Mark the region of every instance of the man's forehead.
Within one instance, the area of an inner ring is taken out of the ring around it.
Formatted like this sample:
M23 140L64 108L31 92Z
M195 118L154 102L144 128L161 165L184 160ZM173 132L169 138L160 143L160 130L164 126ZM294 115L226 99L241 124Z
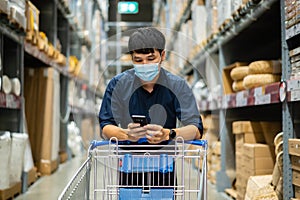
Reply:
M142 53L138 53L134 52L133 55L133 57L144 57L155 56L156 54L156 52L152 53L144 54Z

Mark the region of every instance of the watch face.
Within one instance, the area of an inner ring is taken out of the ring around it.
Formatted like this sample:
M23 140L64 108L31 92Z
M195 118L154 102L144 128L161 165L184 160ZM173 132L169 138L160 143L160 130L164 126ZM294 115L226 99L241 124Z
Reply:
M170 138L173 139L176 137L176 131L175 130L171 130L170 133Z

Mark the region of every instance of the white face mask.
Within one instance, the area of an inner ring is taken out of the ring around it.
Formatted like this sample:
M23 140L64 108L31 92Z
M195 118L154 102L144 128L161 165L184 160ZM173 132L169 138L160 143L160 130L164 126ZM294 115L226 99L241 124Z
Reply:
M148 64L133 64L134 66L136 76L137 76L142 80L147 82L151 81L158 75L159 71L159 63L150 63Z

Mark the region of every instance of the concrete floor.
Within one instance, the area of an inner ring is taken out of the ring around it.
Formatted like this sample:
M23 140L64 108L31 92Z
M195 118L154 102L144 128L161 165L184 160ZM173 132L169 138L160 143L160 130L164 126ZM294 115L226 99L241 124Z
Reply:
M69 181L73 176L83 162L84 158L78 157L70 160L60 165L57 171L52 174L53 175L40 177L33 185L29 187L27 192L16 197L15 200L35 200L39 199L46 200L53 200L57 199ZM208 182L208 200L232 200L224 193L218 193L216 190L214 185Z

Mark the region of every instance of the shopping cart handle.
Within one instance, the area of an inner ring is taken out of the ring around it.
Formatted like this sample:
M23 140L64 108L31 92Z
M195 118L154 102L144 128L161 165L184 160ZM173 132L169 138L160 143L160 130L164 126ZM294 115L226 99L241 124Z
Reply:
M97 141L98 140L94 140L90 143L91 147L89 148L93 149L100 146L104 146L110 144L110 143L114 144L117 142L114 140L110 140L112 141L107 140L103 140ZM128 141L118 141L118 144L121 145L128 145L132 142Z
M194 145L201 146L205 148L207 148L208 143L207 140L188 140L183 142L185 142L185 143Z
M107 140L103 140L97 141L98 140L93 140L90 145L91 145L91 149L93 149L99 146L103 146L107 145L111 142L113 144L117 143L116 142L115 140L110 140L112 141ZM183 143L190 144L200 146L207 148L208 142L207 144L207 140L187 140ZM127 141L129 140L125 141L118 141L118 144L121 145L130 145L131 143L131 141ZM142 144L148 141L147 140L146 138L141 138L138 142L138 144ZM180 140L179 142L181 142Z

